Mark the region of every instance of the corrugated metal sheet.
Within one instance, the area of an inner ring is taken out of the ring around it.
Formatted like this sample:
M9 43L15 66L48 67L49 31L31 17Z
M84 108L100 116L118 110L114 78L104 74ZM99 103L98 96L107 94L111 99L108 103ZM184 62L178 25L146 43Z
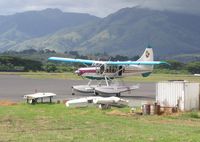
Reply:
M199 89L199 83L186 83L185 86L185 93L184 100L185 98L184 105L184 110L188 111L190 110L199 108L199 95L197 94L200 94Z
M175 107L177 104L177 100L181 98L183 98L183 84L179 82L159 82L158 84L157 82L157 87L156 91L157 89L156 101L162 106L171 107Z
M182 110L188 110L195 109L199 109L199 93L200 95L199 88L199 83L193 83L181 81L171 81L167 82L161 82L157 83L156 88L156 100L161 106L168 107L176 107L179 103L179 108Z

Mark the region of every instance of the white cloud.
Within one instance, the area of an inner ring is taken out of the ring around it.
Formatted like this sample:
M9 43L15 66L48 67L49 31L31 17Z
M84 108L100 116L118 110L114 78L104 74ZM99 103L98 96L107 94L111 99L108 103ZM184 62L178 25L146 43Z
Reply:
M199 14L200 12L200 0L144 0L140 2L140 6L146 8L148 8L158 10L163 10L176 11L190 13L194 13Z
M152 9L163 10L168 10L185 12L194 13L200 13L200 0L1 0L0 3L0 13L1 15L8 14L12 14L17 12L21 12L31 10L41 10L47 8L58 8L66 12L73 12L90 13L90 14L102 17L106 16L111 13L115 12L120 9L125 7L129 7L138 6Z

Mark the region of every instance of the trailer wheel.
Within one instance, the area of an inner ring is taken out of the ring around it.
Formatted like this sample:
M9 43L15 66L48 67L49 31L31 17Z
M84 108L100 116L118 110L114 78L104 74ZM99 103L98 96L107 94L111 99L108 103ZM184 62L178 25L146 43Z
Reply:
M94 93L97 97L99 94L98 92L94 92Z

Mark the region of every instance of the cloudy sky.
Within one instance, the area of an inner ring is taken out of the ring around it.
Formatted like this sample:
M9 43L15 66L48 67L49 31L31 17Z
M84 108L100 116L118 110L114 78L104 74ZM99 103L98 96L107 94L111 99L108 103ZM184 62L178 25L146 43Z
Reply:
M66 12L74 12L87 13L101 17L104 17L122 8L127 7L132 7L136 6L140 7L153 9L158 10L167 10L183 12L190 13L200 14L200 0L0 0L0 15L6 15L13 14L17 12L20 12L32 10L41 10L47 8L58 8Z

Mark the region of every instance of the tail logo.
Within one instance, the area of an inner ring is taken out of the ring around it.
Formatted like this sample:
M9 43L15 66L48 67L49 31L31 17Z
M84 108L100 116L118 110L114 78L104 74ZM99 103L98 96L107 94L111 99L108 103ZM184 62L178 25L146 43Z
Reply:
M147 59L150 55L150 54L147 50L145 54L146 56Z

